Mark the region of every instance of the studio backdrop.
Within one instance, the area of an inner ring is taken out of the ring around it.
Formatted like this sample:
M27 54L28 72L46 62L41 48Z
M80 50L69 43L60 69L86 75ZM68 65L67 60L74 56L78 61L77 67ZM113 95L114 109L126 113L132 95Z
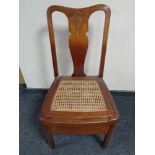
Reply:
M135 65L134 54L135 56L134 45L134 0L127 0L129 1L119 0L116 1L112 0L92 0L86 1L80 0L76 1L68 0L59 0L55 1L47 0L42 1L35 0L31 1L20 0L20 68L23 74L26 84L28 88L49 88L54 78L52 61L48 31L46 13L47 8L51 5L61 5L69 7L78 8L85 7L97 4L106 4L110 7L112 12L111 17L107 50L105 65L104 75L104 79L108 86L110 90L125 90L132 91L135 89L134 80L135 77L134 72ZM104 16L104 12L99 11L92 14L89 20L89 30L87 34L89 37L89 43L88 52L86 58L85 67L85 71L87 75L91 75L98 74L99 68L101 50L101 46L103 34ZM60 74L67 75L71 75L73 70L73 65L69 50L68 39L69 34L68 31L68 23L67 19L64 14L55 12L53 16L56 41L56 46L58 61L58 67Z

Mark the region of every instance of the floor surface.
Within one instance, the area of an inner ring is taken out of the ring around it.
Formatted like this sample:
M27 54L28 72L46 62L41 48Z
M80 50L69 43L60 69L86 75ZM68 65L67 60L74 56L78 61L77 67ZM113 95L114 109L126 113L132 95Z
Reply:
M104 136L102 135L95 136L91 135L76 135L68 136L70 135L60 136L54 136L55 141L56 145L56 149L52 149L47 145L45 137L38 118L39 112L44 98L47 91L39 90L26 90L24 87L20 86L20 95L19 99L20 117L20 155L104 155L134 155L135 147L135 99L134 94L126 93L112 93L117 107L120 114L120 119L115 128L112 136L106 149L102 149L99 144L103 140Z

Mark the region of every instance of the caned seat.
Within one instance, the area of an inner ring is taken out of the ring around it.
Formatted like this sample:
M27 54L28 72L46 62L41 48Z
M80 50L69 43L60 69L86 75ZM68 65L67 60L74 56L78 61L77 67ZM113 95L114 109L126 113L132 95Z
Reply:
M54 144L53 135L58 134L105 134L105 138L101 146L106 147L107 145L113 129L119 117L114 101L103 79L103 73L105 58L107 42L110 17L111 12L109 6L102 4L93 6L79 9L63 7L64 6L50 6L47 11L48 28L49 32L50 42L51 47L55 78L50 88L49 89L42 106L39 118L41 122L43 128L47 137L48 143L51 147L55 146ZM99 76L86 76L84 69L84 64L88 46L88 38L86 34L88 31L88 21L91 14L96 11L104 11L105 15L105 23L103 35L103 39L101 55L99 72ZM67 16L69 25L70 36L69 37L69 45L73 63L74 70L72 76L59 76L57 64L56 49L55 45L53 25L51 16L54 11L58 11L63 13Z
M96 123L101 122L110 121L108 120L114 121L119 118L118 117L117 110L115 106L114 101L107 87L102 78L96 77L68 77L60 76L55 79L50 89L49 90L44 102L40 116L41 121L42 120L46 120L46 118L49 122L56 123L77 123L82 120L84 124L86 122L92 123L95 119Z
M77 79L71 78L73 79L63 79L59 84L54 95L54 98L53 98L50 110L53 111L59 111L78 112L91 112L106 111L107 109L104 98L102 94L101 89L96 80L92 79L87 79L81 78Z

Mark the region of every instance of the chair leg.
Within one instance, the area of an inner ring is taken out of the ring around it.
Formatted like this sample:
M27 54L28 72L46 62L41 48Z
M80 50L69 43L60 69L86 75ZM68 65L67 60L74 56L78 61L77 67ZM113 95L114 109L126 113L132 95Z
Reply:
M55 146L54 140L53 136L50 131L47 131L49 130L44 128L45 133L49 147L53 148L54 150Z
M47 140L49 147L52 147L50 148L55 149L55 145L53 135L47 135Z
M108 133L106 134L104 140L102 144L102 148L106 148L108 144L110 137L111 137L114 126L115 125L111 126L110 127Z

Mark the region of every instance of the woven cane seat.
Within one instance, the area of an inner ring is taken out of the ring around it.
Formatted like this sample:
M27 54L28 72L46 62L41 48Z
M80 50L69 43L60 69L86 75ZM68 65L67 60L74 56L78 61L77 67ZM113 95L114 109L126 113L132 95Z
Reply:
M64 80L60 81L53 98L51 106L50 111L58 111L77 112L97 112L106 111L107 109L104 98L101 91L100 87L96 80L88 79L86 80Z

